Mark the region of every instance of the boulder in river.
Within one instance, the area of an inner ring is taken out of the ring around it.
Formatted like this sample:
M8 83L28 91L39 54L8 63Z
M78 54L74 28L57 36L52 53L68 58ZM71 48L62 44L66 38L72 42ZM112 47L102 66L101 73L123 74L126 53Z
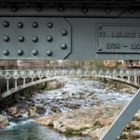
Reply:
M44 107L40 105L36 106L36 112L39 114L45 114L46 111Z
M113 121L122 108L124 106L120 104L120 105L97 106L89 108L83 109L79 109L69 112L61 113L50 115L46 117L37 118L36 123L47 126L51 126L55 129L68 135L76 135L74 134L83 135L89 135L93 137L94 138L98 137ZM114 111L115 109L115 113Z
M60 117L62 115L57 113L55 114L53 114L47 117L43 116L45 117L40 117L36 119L36 123L44 126L53 126L53 121Z
M57 80L51 80L53 81L48 81L47 84L47 88L45 89L51 90L60 88L64 86L64 82Z
M9 108L8 111L8 115L9 115L16 118L21 117L25 117L26 116L27 118L27 115L24 114L28 114L28 105L24 104L21 103L21 104L16 105Z
M20 115L19 110L18 112L18 107L17 106L13 106L8 109L8 114L14 117L19 117Z
M31 117L38 117L39 115L34 109L30 108L28 110L28 116Z
M7 125L8 127L9 121L7 116L0 115L0 128L5 128Z

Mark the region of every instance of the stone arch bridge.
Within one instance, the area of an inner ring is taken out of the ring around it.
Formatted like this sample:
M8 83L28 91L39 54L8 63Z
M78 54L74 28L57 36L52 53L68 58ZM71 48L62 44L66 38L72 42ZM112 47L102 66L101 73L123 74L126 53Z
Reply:
M115 70L109 69L80 69L82 68L74 69L68 69L64 68L62 69L58 68L56 69L28 69L18 70L20 69L12 70L0 70L0 77L1 81L6 80L6 87L5 91L1 92L1 99L5 98L13 94L14 93L26 88L30 87L37 84L45 82L50 80L62 78L73 78L92 77L97 77L101 78L110 79L122 82L133 86L138 88L139 86L140 88L140 70L136 69L135 70L119 69L113 69ZM14 86L12 87L10 87L10 80L11 78L14 82ZM21 81L19 84L18 79L21 79L22 83Z

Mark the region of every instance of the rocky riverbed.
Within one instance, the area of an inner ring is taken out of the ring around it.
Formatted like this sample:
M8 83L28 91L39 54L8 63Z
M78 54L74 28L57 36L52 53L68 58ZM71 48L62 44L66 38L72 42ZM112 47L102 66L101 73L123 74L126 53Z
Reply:
M0 122L1 126L0 127L4 127L8 124L8 120L12 120L14 118L20 118L37 117L36 123L47 126L50 126L62 133L64 133L67 135L87 135L93 138L98 139L105 130L110 125L117 115L126 104L131 100L134 95L132 94L137 90L127 86L122 85L117 88L116 83L109 82L105 83L106 82L100 82L96 80L78 79L65 79L59 79L56 83L56 81L49 85L49 90L44 90L39 92L35 92L31 96L23 95L16 95L17 103L12 106L8 107L1 111L2 116L0 116ZM5 123L3 124L1 123L2 117L4 117ZM56 86L56 84L60 85L62 86ZM124 139L124 132L122 135ZM139 115L137 115L137 121ZM131 123L129 126L130 127Z

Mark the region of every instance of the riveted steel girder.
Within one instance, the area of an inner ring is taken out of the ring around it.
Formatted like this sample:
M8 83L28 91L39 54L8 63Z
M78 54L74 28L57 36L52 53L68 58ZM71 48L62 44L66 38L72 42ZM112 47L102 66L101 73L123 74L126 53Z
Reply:
M0 17L0 59L113 59L135 60L139 59L140 51L140 19L138 18L121 18L67 18L37 17Z
M140 4L140 0L87 0L89 1L83 0L33 0L0 0L0 59L102 59L114 59L135 60L139 60L140 56L140 9L139 11ZM132 117L139 108L139 103L140 93L139 90L137 94L134 98L126 108L120 115L111 128L101 139L104 140L115 140L128 121L130 121ZM6 89L9 89L8 85Z
M56 6L56 1L52 1L55 5L54 7L46 6L49 1L44 2L44 5L36 4L36 5L30 1L28 4L19 5L18 1L12 5L8 5L11 3L6 1L7 3L1 3L0 12L0 59L112 59L116 59L135 60L139 59L140 49L140 11L138 7L117 7L113 8L105 7L78 7L62 5L57 7Z
M8 4L21 4L30 3L34 4L32 3L44 4L44 3L48 5L49 6L56 6L60 5L67 6L74 6L72 7L77 6L75 7L81 6L100 7L112 6L117 7L124 6L122 7L126 6L124 7L129 6L138 6L139 3L140 5L140 1L138 0L58 0L60 1L56 0L0 0L0 2Z
M21 17L23 18L17 17L2 17L0 18L1 30L0 37L1 42L0 49L0 55L5 59L15 59L19 58L24 59L35 59L33 58L42 59L52 58L57 59L64 59L71 51L71 25L63 18L48 18L42 17L38 18L32 17Z
M17 1L12 5L11 6L10 2L4 1L7 3L0 3L1 7L0 8L0 59L66 59L123 59L128 60L132 59L135 60L139 59L140 49L140 26L139 28L140 20L140 11L138 7L116 7L112 8L108 7L97 7L78 6L80 7L62 5L56 6L56 2L55 0L51 2L55 3L53 7L47 5L49 1L44 2L44 5L36 3L35 5L31 0L28 4L26 3L22 4ZM38 1L39 3L44 1Z

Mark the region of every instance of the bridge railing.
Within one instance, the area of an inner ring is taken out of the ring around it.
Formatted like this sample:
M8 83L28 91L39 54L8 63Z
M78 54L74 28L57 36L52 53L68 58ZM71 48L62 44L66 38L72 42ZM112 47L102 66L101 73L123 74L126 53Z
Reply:
M40 76L53 75L62 75L62 74L66 75L70 74L69 75L75 74L80 75L84 74L82 75L97 75L95 74L100 75L117 76L122 76L131 75L129 76L136 75L140 75L140 70L136 69L138 70L117 69L113 70L107 69L77 69L79 68L73 69L69 69L70 68L66 69L29 69L23 70L19 69L13 70L9 69L11 70L0 70L0 77L5 77L12 76L10 77L15 76L16 78L16 76L20 77L21 76L26 76L26 77L31 75L35 76L40 75Z

